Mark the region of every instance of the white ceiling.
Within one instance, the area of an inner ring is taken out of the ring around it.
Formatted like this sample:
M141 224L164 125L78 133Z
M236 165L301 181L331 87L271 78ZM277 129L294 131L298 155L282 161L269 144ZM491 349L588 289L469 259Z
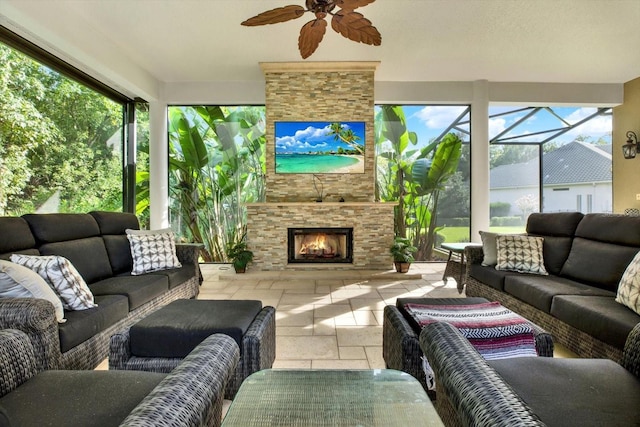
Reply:
M382 45L377 47L355 43L334 32L330 26L319 48L307 61L381 61L376 73L376 81L462 81L590 83L622 83L640 76L640 0L379 0L358 10L375 25L382 35ZM304 5L304 0L0 0L0 22L84 69L109 79L126 74L131 79L151 79L159 84L172 82L263 81L258 62L302 61L296 47L300 27L312 18L310 14L289 22L259 27L243 27L240 22L263 11L290 4Z

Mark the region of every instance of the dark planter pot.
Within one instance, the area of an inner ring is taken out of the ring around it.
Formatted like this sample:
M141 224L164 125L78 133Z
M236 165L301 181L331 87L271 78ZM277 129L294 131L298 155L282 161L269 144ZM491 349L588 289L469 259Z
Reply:
M244 267L234 266L235 272L238 273L245 273L246 271L246 267Z
M409 270L411 263L407 262L394 261L395 268L398 273L407 273Z

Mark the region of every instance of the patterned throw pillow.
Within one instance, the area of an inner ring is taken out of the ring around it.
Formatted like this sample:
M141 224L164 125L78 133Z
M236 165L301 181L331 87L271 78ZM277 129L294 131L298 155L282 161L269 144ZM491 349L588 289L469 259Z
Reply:
M501 235L496 238L497 250L497 262L496 269L544 275L549 275L544 266L543 249L544 237L539 237L516 235Z
M174 268L178 268L182 266L176 255L175 236L171 228L152 231L134 230L129 229L125 230L130 244L133 261L132 275L138 275L150 272Z
M640 252L638 252L625 270L619 284L615 301L626 306L640 315Z
M36 256L17 254L11 255L11 261L29 268L39 274L52 288L59 296L65 309L75 311L88 309L96 307L93 294L82 277L68 259L60 256Z
M34 298L47 300L53 304L57 321L61 323L65 322L63 306L59 297L40 275L28 268L18 264L4 260L0 260L0 298Z

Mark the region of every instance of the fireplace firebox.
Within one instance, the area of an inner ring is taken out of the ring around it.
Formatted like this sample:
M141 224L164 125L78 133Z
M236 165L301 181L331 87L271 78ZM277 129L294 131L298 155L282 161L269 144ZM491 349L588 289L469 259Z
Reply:
M288 263L353 263L353 228L288 228Z

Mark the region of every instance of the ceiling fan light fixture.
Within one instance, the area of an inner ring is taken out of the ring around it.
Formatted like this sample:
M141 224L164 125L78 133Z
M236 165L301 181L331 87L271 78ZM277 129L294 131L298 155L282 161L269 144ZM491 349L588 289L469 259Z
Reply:
M304 13L311 12L316 18L308 22L301 28L298 45L301 56L305 59L315 52L323 38L326 31L327 22L325 18L331 14L331 26L336 32L349 39L357 42L377 46L381 45L382 39L381 35L374 25L361 14L354 10L360 7L372 3L376 0L305 0L306 9L298 5L290 5L263 12L242 22L241 25L248 26L256 26L284 22L301 17ZM340 9L334 12L336 7Z

